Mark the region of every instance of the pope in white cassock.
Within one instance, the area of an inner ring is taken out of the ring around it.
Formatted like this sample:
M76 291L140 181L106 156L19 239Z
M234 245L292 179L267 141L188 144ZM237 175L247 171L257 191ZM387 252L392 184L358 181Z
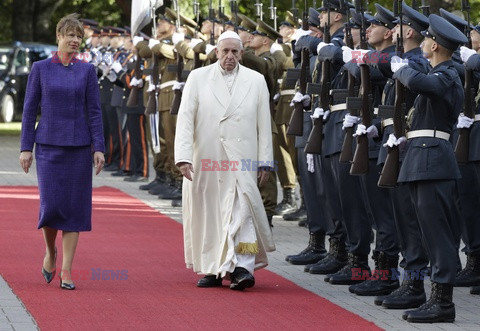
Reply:
M222 285L222 278L226 276L231 280L230 289L241 290L255 285L253 271L268 264L266 253L276 249L257 185L265 182L273 165L273 157L271 135L271 123L269 107L269 95L264 76L239 64L243 49L240 37L235 32L227 31L220 36L216 50L218 61L211 65L194 70L190 74L185 85L177 121L175 140L175 162L183 174L183 222L185 259L187 267L206 276L197 282L198 287L214 287Z

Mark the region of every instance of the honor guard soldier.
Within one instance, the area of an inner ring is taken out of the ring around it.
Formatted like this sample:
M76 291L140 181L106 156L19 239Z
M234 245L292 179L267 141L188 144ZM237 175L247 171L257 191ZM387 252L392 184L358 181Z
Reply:
M274 42L281 36L274 29L262 21L258 20L256 30L252 32L253 37L248 45L254 52L248 51L244 52L242 58L242 63L247 67L261 73L265 78L270 95L271 111L273 108L273 97L278 88L277 81L283 72L283 67L286 60L286 56L281 47ZM277 192L276 177L273 171L268 179L267 183L260 188L261 193L268 219L271 224L277 202ZM274 147L276 143L277 130L272 117L272 142Z
M172 88L176 81L174 72L167 71L168 65L176 64L176 58L172 41L172 37L176 29L175 22L178 16L174 11L167 7L164 15L159 15L157 27L157 39L150 43L153 56L157 56L158 62L159 79L155 94L158 95L157 110L159 113L159 118L160 148L161 152L156 154L154 160L154 168L158 171L165 171L170 179L170 186L165 190L155 192L160 199L167 199L174 200L181 199L182 180L182 176L179 170L175 165L174 160L173 149L177 116L169 114L174 94Z
M480 260L480 233L479 212L478 208L480 196L479 190L480 180L480 130L480 124L479 89L476 96L472 105L475 109L474 118L467 117L462 113L458 119L457 128L461 128L468 129L469 140L468 149L468 163L459 164L462 177L459 181L458 185L459 191L460 210L463 218L462 229L462 241L466 244L463 250L467 256L467 262L463 270L456 275L455 286L474 286L471 291L472 294L480 294ZM465 68L473 73L472 88L478 87L478 78L480 75L480 55L476 53L480 50L480 25L476 25L470 32L472 45L472 49L462 45L459 52L462 60L465 64Z
M428 256L422 242L415 214L415 210L406 184L391 188L391 196L394 209L394 215L396 226L396 231L403 258L404 277L400 287L388 295L376 297L374 301L376 305L381 305L385 308L398 309L416 308L426 301L423 277L427 274ZM401 26L399 18L395 21L397 25L394 29L393 41L404 48L403 58L408 60L410 66L424 73L428 73L430 66L428 60L423 57L420 46L423 39L421 32L427 29L429 24L428 18L403 2L402 7L403 21ZM387 157L387 142L390 135L394 133L393 124L393 114L383 115L379 109L379 116L383 118L381 123L377 125L378 132L382 133L383 139L379 155L378 164L383 165ZM396 98L395 87L396 81L390 78L385 86L383 99L385 105L394 105ZM404 89L404 96L405 112L412 108L418 93L409 89ZM378 63L382 67L388 67L383 70L390 70L391 64L387 63ZM398 42L403 34L403 39L400 44ZM399 34L402 27L403 33ZM378 280L380 285L383 281ZM391 278L391 274L386 277Z
M275 210L275 214L280 215L296 212L297 208L295 198L296 176L297 172L296 167L296 159L295 140L294 136L287 136L287 127L291 117L293 108L289 105L295 93L295 86L286 86L286 70L294 67L292 58L291 39L295 32L298 25L294 20L293 14L287 10L285 21L280 22L279 32L281 36L283 43L281 44L283 51L287 56L286 60L284 64L282 78L279 79L280 91L275 95L274 100L276 104L275 109L274 121L278 131L277 138L277 142L274 146L274 156L278 163L278 169L277 173L283 192L283 200L277 206Z
M372 255L377 270L381 265L388 269L397 267L399 248L395 228L392 206L389 189L379 188L377 184L381 168L377 162L381 141L378 137L378 132L374 131L370 135L370 123L365 123L368 127L368 132L363 124L357 126L356 136L367 133L368 149L363 157L366 161L368 169L364 172L355 174L360 176L361 184L365 193L364 198L372 213L374 225L377 231L375 248ZM376 3L376 13L369 21L370 25L367 29L366 34L368 43L376 49L374 51L358 50L359 54L365 54L367 68L370 77L370 81L363 81L360 74L359 61L353 60L344 65L354 77L361 82L360 90L372 95L373 102L372 106L377 108L381 101L381 97L387 78L379 69L371 66L377 66L379 61L387 61L393 55L395 48L392 42L392 34L395 18L392 12ZM353 217L354 222L346 225L349 241L349 249L355 248L357 252L354 256L363 266L370 250L371 228L367 220ZM349 288L352 293L367 295L388 294L399 286L398 281L378 283L369 280ZM355 124L360 122L361 118L347 113L343 123L343 128L351 127ZM345 59L351 58L351 49L344 48ZM366 117L365 112L369 111L370 119L373 115L369 107L362 110L362 117ZM343 270L344 277L349 274L348 265ZM353 246L351 240L352 236L356 239ZM330 278L330 282L335 282L335 278ZM378 117L372 123L379 122ZM365 92L369 86L371 91ZM354 159L350 173L355 163ZM364 127L363 131L358 129ZM350 283L354 285L353 279ZM345 218L347 223L349 218Z
M464 94L460 78L454 67L451 57L458 46L467 42L465 35L446 20L432 13L429 17L430 28L422 33L426 37L422 45L422 51L433 67L427 75L407 66L405 62L392 62L393 78L398 80L408 88L419 92L409 131L407 135L406 154L400 169L398 182L409 187L410 195L414 204L423 242L426 247L432 268L431 274L432 288L430 299L417 309L404 312L402 317L409 322L433 323L438 322L453 322L455 318L455 307L452 301L453 287L457 270L458 244L460 235L459 212L456 204L457 198L456 181L460 176L452 145L449 140L451 132L463 106ZM393 137L392 145L401 145L406 139Z
M92 35L95 33L94 28L96 29L98 26L98 22L95 22L97 21L90 19L82 18L78 20L82 22L85 34L84 36L85 44L85 51L89 51L92 47L91 40L92 42Z

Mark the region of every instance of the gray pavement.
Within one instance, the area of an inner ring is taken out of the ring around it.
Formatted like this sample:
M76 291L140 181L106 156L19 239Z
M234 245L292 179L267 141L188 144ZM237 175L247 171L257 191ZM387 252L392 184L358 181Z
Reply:
M275 252L269 254L269 270L290 280L302 287L325 298L330 301L374 323L380 327L389 330L480 330L480 296L469 295L469 288L454 288L454 299L457 317L455 323L423 324L411 324L401 319L402 310L387 310L374 305L372 297L360 297L349 293L348 286L334 286L323 281L323 276L305 273L302 266L294 266L284 261L287 254L296 254L306 247L308 240L308 229L298 227L296 222L287 222L275 216L273 232L277 248ZM34 330L38 329L34 319L28 312L1 276L0 269L0 331L7 330ZM25 175L20 168L18 162L18 137L0 136L0 185L36 185L35 164L29 174ZM102 172L99 176L95 177L93 183L95 187L102 186L111 186L139 199L151 207L181 223L181 208L171 208L170 201L160 200L156 197L138 189L139 184L126 182L119 178L110 177L110 173ZM425 281L428 297L430 292L429 281ZM461 254L462 263L465 264L465 255ZM308 318L308 316L299 316L299 318ZM374 267L370 258L371 267Z

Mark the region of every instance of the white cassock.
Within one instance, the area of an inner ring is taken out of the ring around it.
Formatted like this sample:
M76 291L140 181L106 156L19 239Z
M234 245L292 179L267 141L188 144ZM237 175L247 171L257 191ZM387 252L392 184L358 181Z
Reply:
M251 272L268 264L266 252L274 251L275 247L257 183L257 175L256 162L273 167L272 137L271 118L269 107L269 93L263 76L257 72L240 65L234 70L237 74L226 77L218 62L211 65L194 70L190 73L184 88L177 121L175 140L175 162L190 162L194 167L193 181L183 179L183 222L185 259L187 267L198 273L225 276L227 272L232 272L236 265L244 267ZM252 259L252 267L242 265L242 261L250 255Z

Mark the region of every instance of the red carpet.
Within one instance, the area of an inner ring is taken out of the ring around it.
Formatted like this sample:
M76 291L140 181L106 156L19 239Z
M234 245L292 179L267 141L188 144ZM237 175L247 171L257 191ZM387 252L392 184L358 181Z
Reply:
M184 267L182 229L180 224L159 213L141 202L115 189L105 187L94 189L93 231L81 234L74 265L77 291L60 290L58 277L50 284L45 283L40 271L44 254L44 245L40 230L36 230L38 215L38 192L36 187L0 187L0 273L24 303L42 330L94 330L132 329L141 330L222 330L226 329L297 330L341 329L369 330L378 329L375 325L349 312L271 272L263 270L256 273L257 284L253 289L242 292L233 292L227 287L211 289L199 289L195 285L199 276ZM56 241L60 251L56 266L61 267L60 234ZM120 271L112 280L112 271ZM101 272L105 273L102 280Z

